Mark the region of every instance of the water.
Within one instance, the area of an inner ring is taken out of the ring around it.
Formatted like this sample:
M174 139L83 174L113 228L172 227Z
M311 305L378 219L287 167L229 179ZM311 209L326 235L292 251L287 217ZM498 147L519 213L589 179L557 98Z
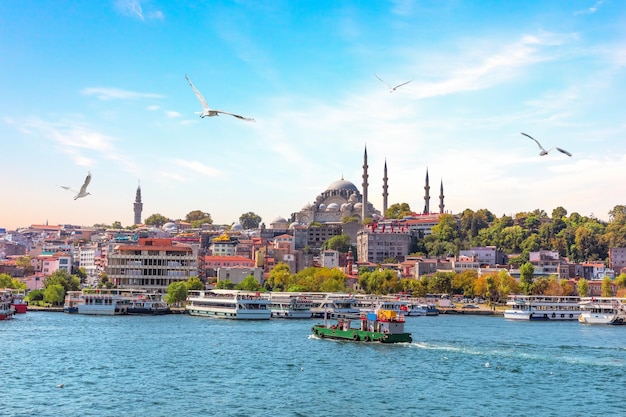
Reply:
M626 326L586 326L573 322L510 322L498 317L462 316L416 317L407 319L407 330L413 334L413 344L385 345L321 340L310 336L313 320L295 321L239 322L174 315L154 317L96 317L54 313L30 312L0 324L0 415L13 416L393 416L625 416L623 388L626 381Z

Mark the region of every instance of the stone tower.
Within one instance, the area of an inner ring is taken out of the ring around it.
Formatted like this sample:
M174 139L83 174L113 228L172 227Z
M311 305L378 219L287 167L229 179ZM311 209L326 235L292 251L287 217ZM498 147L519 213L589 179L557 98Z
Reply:
M368 175L367 171L368 167L367 162L367 150L365 146L363 169L363 181L362 185L363 189L362 194L362 220L366 219L368 215Z
M425 203L423 214L428 214L430 213L429 202L430 198L429 191L430 190L429 181L428 168L426 171L425 185L424 190L425 188L425 193L424 197Z
M137 189L135 201L133 206L134 208L134 224L141 224L141 215L143 206L141 198L141 190L139 184Z
M440 194L439 198L440 202L439 207L439 213L442 214L444 213L444 198L443 181L441 180L440 190Z
M386 214L386 212L388 208L388 182L387 169L386 158L385 161L384 166L383 187L383 195L382 193L383 199L383 218Z

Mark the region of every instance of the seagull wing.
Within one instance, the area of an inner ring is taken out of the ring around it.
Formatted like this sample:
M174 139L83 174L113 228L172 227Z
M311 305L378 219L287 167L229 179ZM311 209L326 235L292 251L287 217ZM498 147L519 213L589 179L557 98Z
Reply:
M521 134L531 139L536 142L539 147L542 151L547 153L547 152L538 141L529 135L525 133L521 132Z
M218 113L230 115L239 119L247 121L255 122L255 119L251 118L249 118L239 115L223 111L218 110L214 110Z
M89 172L83 184L80 189L79 194L83 194L86 193L86 190L91 180L91 173Z
M202 94L197 90L187 75L185 75L185 77L191 87L197 98L200 102L204 110L209 110L210 108Z
M73 189L74 188L68 186L64 186L60 185L60 187L66 190L72 191L72 192L76 193L77 191Z
M567 156L571 157L572 155L571 153L561 148L557 147L555 147L555 149L562 153L566 154Z
M411 82L413 80L410 80L406 82L400 84L395 87L394 86L394 90Z
M377 79L378 79L389 88L392 89L392 86L387 83L383 80L375 73L374 74Z

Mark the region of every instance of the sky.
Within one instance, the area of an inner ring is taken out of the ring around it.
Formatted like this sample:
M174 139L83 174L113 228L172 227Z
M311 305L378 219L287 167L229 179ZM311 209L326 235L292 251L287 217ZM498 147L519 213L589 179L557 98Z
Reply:
M443 181L446 212L487 209L499 216L540 209L550 215L555 207L608 221L610 209L626 203L626 2L620 0L525 1L521 2L450 0L342 1L320 0L285 1L275 0L208 1L116 0L95 2L7 0L0 3L0 227L10 229L37 224L134 224L133 204L138 184L142 191L143 221L153 213L180 220L194 209L209 213L216 224L231 224L251 210L267 224L279 216L288 218L342 177L361 189L363 154L367 146L370 202L381 211L384 162L388 165L389 204L408 203L414 211L423 211L425 170L429 171L432 211L438 211L439 186ZM199 118L200 105L184 76L188 75L211 107L256 119L250 123L227 115ZM91 171L90 196L76 200L62 185L78 189ZM571 157L554 150L542 157L538 145L520 132L534 136L545 148L560 147L572 153ZM391 93L385 83L393 86L411 80Z

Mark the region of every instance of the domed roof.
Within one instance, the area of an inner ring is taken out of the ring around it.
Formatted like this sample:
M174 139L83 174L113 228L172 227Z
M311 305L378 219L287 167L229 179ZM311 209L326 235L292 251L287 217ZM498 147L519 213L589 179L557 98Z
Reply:
M331 211L335 211L339 210L339 205L336 203L331 203L327 205L327 210Z
M162 227L162 229L176 229L176 224L172 222L167 222L169 223L165 223Z
M242 226L238 221L231 226L231 230L233 231L237 230L239 231L243 230L243 228Z
M352 183L346 180L342 179L334 182L328 186L327 191L340 190L338 191L344 190L348 190L357 191L358 193L358 188Z
M302 210L308 210L312 208L312 204L310 203L306 203L302 208Z
M269 224L283 223L287 223L287 220L284 218L280 216L279 216L272 220L273 221Z
M354 204L354 209L357 210L361 210L362 208L362 203L359 202L359 203Z

